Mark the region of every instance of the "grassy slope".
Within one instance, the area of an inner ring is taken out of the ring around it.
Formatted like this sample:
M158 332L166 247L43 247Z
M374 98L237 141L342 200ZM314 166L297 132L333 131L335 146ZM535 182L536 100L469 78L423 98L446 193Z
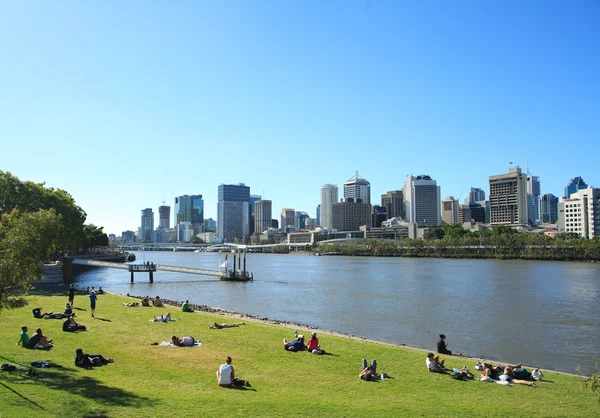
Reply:
M89 331L77 334L61 332L62 321L32 318L31 308L42 305L44 311L62 311L67 296L30 296L30 307L0 313L0 362L13 362L25 365L38 359L62 364L64 369L39 369L39 377L27 377L24 372L14 373L0 372L0 417L32 416L37 411L47 416L163 416L172 413L182 416L278 416L296 414L315 414L319 416L410 416L507 416L597 416L599 404L592 394L583 390L581 379L548 372L538 388L520 386L506 387L490 383L453 381L449 376L427 373L424 353L414 350L319 334L322 347L336 355L317 356L304 352L294 353L283 351L281 339L293 337L293 331L286 328L256 323L233 329L210 330L206 327L215 320L221 322L233 321L203 313L183 314L172 308L125 308L122 303L128 298L103 294L98 301L97 318L91 318L86 297L76 296L75 305L79 323L89 326ZM215 385L215 372L227 355L232 356L238 377L250 379L254 390L222 389ZM15 345L21 325L28 325L31 335L38 326L55 341L55 347L51 351L21 349ZM76 369L73 364L75 349L80 347L89 352L115 358L114 364L91 370ZM396 378L374 383L358 380L362 357L377 359L379 369ZM173 335L194 335L204 343L200 348L172 348L149 345L169 338ZM147 322L150 318L168 310L180 321L165 324ZM474 360L451 357L446 360L450 367L468 366L473 371Z

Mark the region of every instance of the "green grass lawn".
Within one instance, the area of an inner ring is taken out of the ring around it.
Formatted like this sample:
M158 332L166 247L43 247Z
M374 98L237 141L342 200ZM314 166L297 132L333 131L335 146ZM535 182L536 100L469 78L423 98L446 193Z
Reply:
M19 372L0 372L0 417L53 416L69 417L120 416L286 416L290 415L351 417L368 416L599 416L600 405L591 391L584 391L581 378L545 372L545 379L535 388L516 385L508 387L476 381L454 381L450 376L430 373L425 368L425 353L421 351L323 334L319 334L321 346L333 355L285 352L281 340L293 338L293 329L253 322L239 328L216 330L206 328L213 322L240 322L204 313L180 313L177 308L125 307L122 303L133 299L112 295L100 295L95 318L91 317L87 297L78 295L75 304L78 322L89 327L87 332L73 334L61 332L62 320L33 319L31 308L43 305L43 311L62 311L68 296L30 295L28 307L0 312L0 362L22 365ZM218 388L214 373L228 355L232 357L237 377L250 380L253 388L235 389ZM39 326L54 341L55 347L48 351L24 349L16 345L21 325L28 325L30 337ZM90 370L76 368L73 363L76 348L114 358L116 363ZM364 382L359 379L362 358L377 359L379 369L394 378L378 382ZM173 335L191 335L203 341L200 348L177 348L154 346L150 343L169 339ZM40 376L29 377L26 373L29 362L42 360L60 364L65 368L36 369ZM445 362L451 367L468 366L474 373L475 360L449 356ZM150 323L149 319L168 310L178 321L169 323Z

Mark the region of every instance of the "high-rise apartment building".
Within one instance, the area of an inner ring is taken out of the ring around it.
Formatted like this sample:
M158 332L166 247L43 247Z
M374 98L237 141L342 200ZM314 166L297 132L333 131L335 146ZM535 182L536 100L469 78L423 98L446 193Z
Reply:
M530 224L535 224L539 219L539 198L541 194L541 185L540 180L538 176L533 176L529 175L527 176L528 212L528 220Z
M338 201L338 186L331 184L327 184L322 187L321 191L320 220L320 225L324 228L331 229L332 227L331 219L332 213L332 205Z
M141 220L140 237L140 241L148 242L152 242L152 232L154 228L154 214L151 208L146 208L141 211Z
M545 194L541 196L539 203L539 210L540 220L545 223L555 223L558 219L558 206L559 198L551 194Z
M170 206L161 205L160 207L159 205L159 228L162 229L166 229L170 228Z
M232 185L221 184L218 188L218 237L231 242L235 239L242 239L249 233L250 195L250 188L241 182L240 184Z
M282 231L286 232L291 229L293 230L296 229L296 213L294 209L289 208L285 208L281 210L281 220L280 227Z
M405 219L404 210L404 200L403 191L399 190L394 190L381 195L381 206L386 207L388 219L395 217Z
M251 194L249 198L249 208L250 212L249 217L249 233L250 235L255 233L255 202L262 199L262 195L253 195Z
M365 179L359 176L357 171L354 176L344 183L344 200L352 199L356 202L362 201L364 203L371 203L370 198L370 183Z
M175 198L174 212L175 228L182 222L188 222L192 225L192 229L197 233L203 232L204 214L204 203L202 195L183 195Z
M485 201L485 191L479 188L477 188L471 187L466 199L466 204L470 204L481 201Z
M435 226L441 224L441 214L440 210L441 206L440 188L435 181L428 175L420 175L416 176L408 175L405 181L404 188L404 196L405 218L408 222L417 224L419 227L424 226Z
M269 200L259 200L254 203L254 229L255 233L260 234L266 231L271 227L272 213L272 202Z
M582 189L586 189L589 187L588 186L581 177L575 177L570 180L568 184L565 188L565 193L564 198L569 198L570 197L572 193L576 193L578 191Z
M319 204L316 209L316 226L320 226L321 224L321 205Z
M570 198L563 198L558 204L558 226L559 232L576 233L586 239L592 239L600 235L600 189L590 187L586 189L581 189L576 192L570 194Z
M350 198L343 202L335 203L332 206L332 228L338 231L358 231L363 224L371 228L371 203L355 202L353 198Z
M297 230L302 230L307 228L307 221L310 218L307 212L301 211L296 211L296 224L295 226Z
M528 221L527 177L526 173L522 173L521 168L509 168L509 173L489 177L490 191L489 199L490 209L490 223L493 225L503 224L510 225L527 225Z
M441 202L441 214L442 222L448 224L459 222L459 201L452 196L449 196Z

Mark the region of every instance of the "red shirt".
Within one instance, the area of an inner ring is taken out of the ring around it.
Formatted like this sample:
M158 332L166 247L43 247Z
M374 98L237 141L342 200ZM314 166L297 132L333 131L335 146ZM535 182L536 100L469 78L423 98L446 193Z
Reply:
M307 347L308 351L312 351L318 347L319 343L317 338L315 338L311 337L308 341Z

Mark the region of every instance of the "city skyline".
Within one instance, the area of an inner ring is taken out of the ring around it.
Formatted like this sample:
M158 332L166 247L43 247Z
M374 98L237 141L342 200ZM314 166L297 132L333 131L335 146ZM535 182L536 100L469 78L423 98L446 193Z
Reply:
M357 170L371 183L371 202L378 205L381 194L401 189L407 175L429 174L441 188L441 197L452 196L462 201L473 187L489 192L488 177L518 166L541 179L541 193L561 197L570 179L581 176L589 186L600 186L597 158L600 133L600 88L596 76L600 72L598 2L565 2L489 4L471 1L432 4L382 0L376 2L308 1L295 4L271 2L248 3L206 2L175 4L106 1L97 3L66 0L58 4L13 2L0 5L0 33L6 65L0 66L0 136L3 140L0 167L21 179L68 191L87 214L87 221L115 234L140 227L140 210L151 207L156 216L163 201L171 207L175 197L190 194L204 195L204 218L217 219L218 185L244 183L265 200L272 200L272 213L277 217L283 207L306 212L314 218L323 184L336 184L342 197L344 184Z

